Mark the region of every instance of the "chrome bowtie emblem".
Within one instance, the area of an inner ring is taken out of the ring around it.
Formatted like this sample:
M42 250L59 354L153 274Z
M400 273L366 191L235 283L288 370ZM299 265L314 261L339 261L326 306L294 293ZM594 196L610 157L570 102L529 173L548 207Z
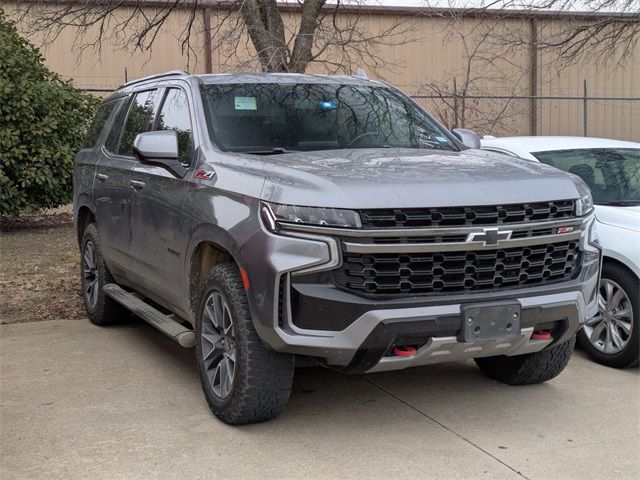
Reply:
M467 242L483 242L483 246L495 246L501 241L510 239L512 234L512 230L500 230L497 228L484 228L482 232L475 232L468 235Z

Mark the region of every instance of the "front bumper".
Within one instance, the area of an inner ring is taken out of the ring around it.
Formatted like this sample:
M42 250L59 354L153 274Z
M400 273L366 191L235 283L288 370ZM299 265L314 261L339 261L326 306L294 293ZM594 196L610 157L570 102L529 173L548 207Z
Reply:
M580 328L581 324L597 312L597 287L599 276L599 260L583 264L578 278L567 282L511 290L442 296L418 296L385 300L371 300L336 288L328 284L297 283L296 278L305 273L333 268L340 263L339 243L333 238L297 233L285 236L272 233L263 228L241 251L242 260L251 280L249 299L256 329L262 340L276 351L312 357L329 366L351 372L373 372L480 357L500 355L518 355L535 352L567 340ZM521 334L515 338L462 343L460 334L462 325L461 308L466 304L508 300L518 300L522 308ZM305 315L313 317L309 325L327 324L326 329L301 328L302 322L292 320L292 301L304 305ZM417 353L410 357L396 357L389 353L397 345L418 345ZM553 337L548 340L531 339L532 332L542 329L551 331Z

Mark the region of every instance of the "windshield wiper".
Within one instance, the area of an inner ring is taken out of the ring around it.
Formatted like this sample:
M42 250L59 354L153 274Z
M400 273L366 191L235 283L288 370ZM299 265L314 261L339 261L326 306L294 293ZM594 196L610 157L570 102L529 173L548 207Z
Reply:
M241 148L232 150L235 152L261 155L269 155L291 153L299 151L295 150L288 149L281 147L268 147L263 149L262 148L258 149L241 149Z
M613 201L609 202L596 202L597 205L612 206L640 206L640 201Z

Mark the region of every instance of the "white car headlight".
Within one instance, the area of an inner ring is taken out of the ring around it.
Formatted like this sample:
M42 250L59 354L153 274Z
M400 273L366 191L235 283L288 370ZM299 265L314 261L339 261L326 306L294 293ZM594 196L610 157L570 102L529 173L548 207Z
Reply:
M582 179L576 175L572 175L574 183L577 189L580 196L576 203L576 214L579 216L585 216L591 213L594 209L594 205L592 195L590 189Z
M359 214L353 210L317 207L311 207L279 204L263 202L264 207L268 208L276 222L287 223L292 223L321 226L351 228L361 228L362 224Z

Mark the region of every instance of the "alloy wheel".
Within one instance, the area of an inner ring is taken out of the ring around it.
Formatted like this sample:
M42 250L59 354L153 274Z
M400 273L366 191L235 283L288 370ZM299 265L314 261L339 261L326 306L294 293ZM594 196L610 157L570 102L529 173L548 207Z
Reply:
M98 297L99 284L98 279L98 271L96 257L95 247L92 241L87 241L85 245L83 256L83 290L86 303L91 308L95 307Z
M228 305L222 294L214 291L206 300L202 320L201 344L203 361L208 380L215 395L221 399L228 397L231 392L235 375L236 361L236 350L234 321Z
M633 327L633 311L629 297L619 284L609 279L604 278L600 280L599 298L599 313L584 324L585 333L591 344L600 351L606 354L616 354L622 351L630 341Z

